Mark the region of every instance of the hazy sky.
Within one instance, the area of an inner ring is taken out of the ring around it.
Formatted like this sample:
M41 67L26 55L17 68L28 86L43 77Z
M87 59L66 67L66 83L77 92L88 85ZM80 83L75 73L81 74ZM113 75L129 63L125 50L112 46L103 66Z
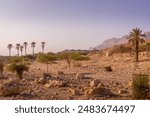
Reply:
M92 46L96 46L98 44L102 43L102 41L108 38L116 37L120 37L129 33L132 29L136 27L140 27L144 31L150 31L150 0L0 0L0 55L8 55L8 51L7 46L11 42L14 46L14 47L12 52L14 56L16 54L15 45L17 43L21 43L21 44L25 41L29 42L28 49L28 53L30 53L31 47L30 43L33 41L37 42L36 52L41 51L41 47L40 42L45 40L46 44L46 51L54 51L52 52L60 51L66 49L87 49Z

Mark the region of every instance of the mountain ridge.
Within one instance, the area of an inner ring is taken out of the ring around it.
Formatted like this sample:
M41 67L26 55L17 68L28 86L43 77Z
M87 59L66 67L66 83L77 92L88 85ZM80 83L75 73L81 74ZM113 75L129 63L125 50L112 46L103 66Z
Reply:
M100 50L112 47L112 46L126 43L128 42L128 39L129 35L124 35L126 36L123 36L119 38L116 37L104 40L102 43L103 44L100 44L94 47L90 47L89 50L93 50L91 49L96 50ZM145 38L143 39L150 40L150 31L146 32L143 33L147 36L143 37Z

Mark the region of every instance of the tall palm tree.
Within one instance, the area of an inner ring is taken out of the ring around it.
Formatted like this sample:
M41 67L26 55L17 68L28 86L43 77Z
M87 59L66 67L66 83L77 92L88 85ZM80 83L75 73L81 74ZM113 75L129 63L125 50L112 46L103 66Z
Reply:
M45 44L47 44L45 42L41 42L42 49L42 53L44 53Z
M26 42L23 43L23 44L25 51L25 57L27 54L27 47L28 43Z
M11 56L11 50L13 46L12 44L8 44L7 48L9 49L9 56Z
M139 44L141 44L145 43L145 40L142 38L146 35L142 34L142 30L138 28L136 28L132 30L129 34L129 38L128 42L131 44L132 44L134 50L134 54L135 58L134 56L134 62L138 62L139 54Z
M22 54L23 50L23 48L25 47L21 46L20 47L21 56L24 55Z
M34 55L34 50L36 43L37 42L33 42L32 41L31 46L33 50L32 53L33 51L33 57Z
M20 44L17 43L16 46L17 52L17 56L19 56L19 54Z

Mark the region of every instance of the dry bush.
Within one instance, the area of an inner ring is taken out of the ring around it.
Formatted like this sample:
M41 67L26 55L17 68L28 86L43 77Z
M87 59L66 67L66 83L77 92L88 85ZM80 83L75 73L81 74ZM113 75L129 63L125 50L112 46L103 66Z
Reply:
M121 44L122 45L117 45L111 48L109 52L109 55L112 55L116 53L127 53L132 52L132 47L127 45Z
M1 61L0 59L0 73L3 73L4 67L4 61Z
M146 99L147 95L147 90L149 86L149 75L138 74L134 74L133 77L133 81L132 85L133 95L134 99Z

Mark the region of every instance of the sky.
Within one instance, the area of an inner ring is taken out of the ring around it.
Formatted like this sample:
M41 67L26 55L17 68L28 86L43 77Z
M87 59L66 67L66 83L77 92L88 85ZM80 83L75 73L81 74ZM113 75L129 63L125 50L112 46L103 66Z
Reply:
M150 0L0 0L0 55L8 55L7 45L11 43L14 46L12 50L12 55L16 55L15 43L23 44L24 41L29 43L27 50L28 53L31 53L31 47L30 43L33 41L37 42L35 50L37 52L41 52L41 42L46 42L45 49L46 52L56 52L61 51L67 49L86 49L96 46L101 43L108 38L119 37L123 36L129 33L132 29L137 27L142 28L143 32L150 31Z

